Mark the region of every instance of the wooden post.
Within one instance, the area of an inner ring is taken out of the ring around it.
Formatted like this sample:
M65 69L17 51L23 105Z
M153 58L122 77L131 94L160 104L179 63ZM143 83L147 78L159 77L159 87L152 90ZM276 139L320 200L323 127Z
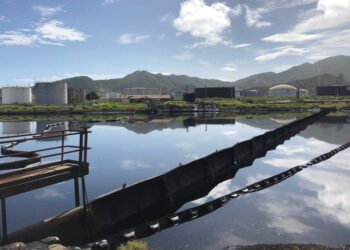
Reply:
M2 220L2 237L5 243L6 241L7 243L7 222L6 207L5 198L1 198L1 204Z

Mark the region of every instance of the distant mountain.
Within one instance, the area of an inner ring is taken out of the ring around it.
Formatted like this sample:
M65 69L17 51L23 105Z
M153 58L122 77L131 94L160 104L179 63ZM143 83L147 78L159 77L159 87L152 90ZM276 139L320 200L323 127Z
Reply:
M196 87L235 86L239 89L258 89L261 94L266 94L269 87L281 83L288 83L301 88L309 90L311 94L315 93L316 86L320 85L339 84L344 84L350 82L350 56L334 56L318 61L312 64L306 63L291 68L280 73L268 72L257 74L232 82L216 80L203 79L196 77L191 77L184 75L171 75L155 74L145 71L137 71L122 78L117 79L99 80L94 80L86 76L75 77L62 80L67 82L70 88L84 88L88 90L99 90L103 89L111 91L117 91L124 88L141 87L165 88L170 92L180 92L187 89L190 90Z
M137 71L133 73L128 75L123 78L118 79L100 80L94 80L86 76L76 77L65 79L60 81L65 81L68 83L68 87L73 88L84 88L88 90L97 90L104 89L112 91L116 91L125 88L141 87L164 88L171 92L181 91L187 89L193 89L194 87L209 86L207 87L216 86L232 86L232 83L218 80L213 80L203 79L195 77L191 77L184 75L171 75L153 74L149 72L145 71Z
M312 64L306 63L291 68L285 71L279 73L269 72L258 74L253 75L248 77L234 82L234 85L240 88L247 89L259 87L261 88L265 87L266 88L279 83L289 83L300 82L301 80L310 79L313 84L315 79L322 76L327 75L331 75L337 77L342 75L345 81L346 82L350 81L350 56L336 56L334 57L330 57L316 62ZM309 86L308 81L304 81L303 85L306 89L311 90L315 86Z

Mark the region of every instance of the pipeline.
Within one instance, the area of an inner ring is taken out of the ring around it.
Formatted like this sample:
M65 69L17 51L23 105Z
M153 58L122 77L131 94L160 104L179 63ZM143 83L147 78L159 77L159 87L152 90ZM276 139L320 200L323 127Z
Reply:
M176 168L162 175L148 179L119 190L113 191L94 200L87 205L86 210L82 207L75 208L69 211L13 233L7 237L10 242L20 241L29 242L45 238L54 235L59 237L65 245L80 245L105 238L127 229L161 217L174 212L185 203L207 195L211 189L221 182L233 178L239 169L251 165L255 159L265 156L268 151L272 150L316 121L334 110L324 110L295 121L291 123L245 141L238 143L232 147L221 150L202 158Z

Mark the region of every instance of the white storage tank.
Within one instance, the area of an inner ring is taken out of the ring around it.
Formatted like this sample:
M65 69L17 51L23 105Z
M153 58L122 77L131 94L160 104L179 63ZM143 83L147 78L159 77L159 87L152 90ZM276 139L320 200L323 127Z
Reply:
M36 99L36 103L38 104L47 105L66 105L68 102L68 87L66 82L53 82L49 83L44 82L40 83L36 83L34 89L34 95Z
M2 104L31 104L32 102L32 91L30 87L20 87L16 86L14 87L3 87L2 90Z

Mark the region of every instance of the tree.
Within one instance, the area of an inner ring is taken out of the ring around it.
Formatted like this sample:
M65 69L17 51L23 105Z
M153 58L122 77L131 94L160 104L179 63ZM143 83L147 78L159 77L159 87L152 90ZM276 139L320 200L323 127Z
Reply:
M94 91L92 91L88 93L87 92L86 99L90 101L91 100L96 100L100 98L98 94Z

